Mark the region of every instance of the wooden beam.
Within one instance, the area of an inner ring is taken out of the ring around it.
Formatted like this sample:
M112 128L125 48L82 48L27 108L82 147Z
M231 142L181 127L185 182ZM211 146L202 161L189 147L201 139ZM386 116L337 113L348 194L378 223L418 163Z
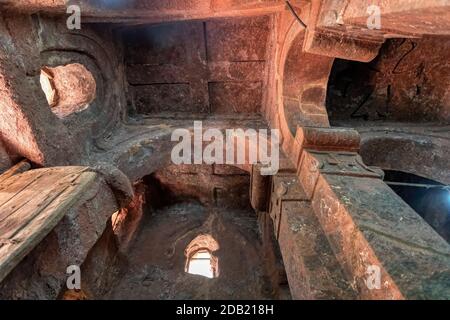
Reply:
M0 282L19 264L21 260L37 246L59 222L71 207L77 202L96 179L98 174L92 172L87 172L88 167L60 167L58 168L48 168L28 171L8 178L4 183L6 187L0 191ZM7 183L12 179L16 183Z

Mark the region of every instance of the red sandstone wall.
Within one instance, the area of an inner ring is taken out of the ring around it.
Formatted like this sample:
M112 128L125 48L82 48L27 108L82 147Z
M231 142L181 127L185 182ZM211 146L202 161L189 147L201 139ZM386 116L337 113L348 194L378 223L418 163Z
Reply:
M419 122L426 121L435 121L446 122L450 121L450 39L443 37L426 37L422 39L398 39L388 40L383 46L378 57L369 64L355 62L341 61L336 61L330 80L330 84L328 92L327 107L330 118L337 120L361 119L368 120L407 121Z
M127 29L124 32L125 58L127 78L130 90L129 97L137 113L179 112L210 113L228 114L233 113L258 113L262 107L269 32L269 16L259 17L183 22Z
M250 208L249 192L250 182L249 174L247 172L235 167L226 165L216 165L212 166L204 165L172 165L164 169L155 173L154 176L162 187L161 196L153 201L158 201L160 197L164 197L166 201L170 202L194 199L205 205L216 205L222 208Z

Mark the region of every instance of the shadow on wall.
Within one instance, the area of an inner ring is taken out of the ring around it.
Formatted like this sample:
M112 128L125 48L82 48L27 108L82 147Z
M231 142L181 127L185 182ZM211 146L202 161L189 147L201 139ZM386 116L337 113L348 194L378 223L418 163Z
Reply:
M445 185L439 183L435 181L412 174L398 171L385 170L385 182L411 207L439 234L450 244L450 189L444 189Z
M330 76L327 97L327 108L329 116L331 122L338 120L395 121L421 122L430 121L450 123L450 95L448 91L450 83L450 37L425 37L421 39L397 39L387 40L381 49L379 55L371 63L365 63L336 59Z

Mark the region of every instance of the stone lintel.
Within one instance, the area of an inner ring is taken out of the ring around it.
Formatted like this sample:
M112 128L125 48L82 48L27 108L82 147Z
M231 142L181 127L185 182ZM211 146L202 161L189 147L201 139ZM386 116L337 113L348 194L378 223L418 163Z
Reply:
M368 62L374 59L378 54L380 48L384 41L383 37L377 40L366 38L362 38L358 36L349 36L347 32L339 31L329 28L331 29L319 29L307 30L304 45L304 50L309 53L313 54L363 62Z

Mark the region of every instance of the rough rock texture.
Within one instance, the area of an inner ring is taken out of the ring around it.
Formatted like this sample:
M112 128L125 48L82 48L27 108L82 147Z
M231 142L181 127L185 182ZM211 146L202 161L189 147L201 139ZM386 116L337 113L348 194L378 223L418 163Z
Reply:
M64 300L74 300L99 299L109 292L117 283L120 279L125 271L128 262L125 256L140 230L142 229L142 220L144 215L148 215L152 212L150 206L145 204L148 188L144 183L139 183L134 186L134 196L132 200L129 204L113 214L102 235L92 248L81 266L82 277L81 290L75 290L63 289L59 297Z
M244 299L289 298L283 268L269 229L263 227L266 222L258 221L257 215L249 206L248 193L249 175L245 171L229 166L181 166L181 168L174 166L157 172L135 186L135 198L128 208L122 210L112 217L113 229L107 230L90 253L82 267L83 280L81 293L66 292L61 296L65 299L196 299L214 298L219 299ZM217 260L219 277L214 280L186 273L185 267L191 241L202 235L210 235L217 245L210 248ZM239 185L245 185L247 189L240 192L225 192L218 195L214 190L219 186L237 190ZM195 187L201 185L201 190Z
M147 203L148 201L146 197L147 196L149 187L142 182L138 182L134 187L134 195L132 201L126 206L124 206L112 216L112 228L116 238L116 242L120 251L126 251L134 239L136 234L139 230L144 213L149 211Z
M94 22L109 22L113 21L118 22L158 23L170 21L201 19L213 17L250 16L268 14L284 10L285 5L283 0L267 0L263 1L245 0L236 1L234 0L207 0L201 1L179 0L174 1L160 0L129 0L125 2L120 1L92 0L75 0L74 3L78 3L85 9L84 14L87 21ZM34 13L41 10L48 13L62 15L66 13L66 1L62 0L27 0L18 2L10 0L3 0L1 4L7 9L29 13ZM185 9L186 13L180 14Z
M385 43L376 59L368 64L345 61L336 61L331 74L327 102L327 108L331 121L348 119L421 122L430 121L449 123L450 119L450 97L448 93L450 86L450 39L442 37L426 37L422 39L389 40Z
M52 110L58 117L63 118L73 113L82 111L88 107L90 102L91 102L95 99L96 91L96 85L95 80L90 72L82 65L78 63L60 66L53 68L46 68L45 70L51 74L51 81L56 92L54 105L52 106Z
M163 190L164 197L173 201L187 199L196 199L206 205L215 205L222 208L249 208L249 176L247 172L231 166L217 165L212 166L196 165L172 165L165 169L157 172L153 176L158 182Z
M0 139L0 174L8 169L12 165L10 157L4 147Z
M365 299L448 299L450 292L446 281L450 264L448 244L427 223L390 189L382 181L383 174L378 170L366 166L357 153L336 149L340 147L329 145L323 150L324 143L319 143L314 146L305 147L305 136L299 135L298 129L290 155L297 168L291 171L297 175L299 183L303 190L306 201L311 201L312 209L322 228L335 256L343 270L346 278L358 292L358 297ZM376 290L367 284L368 270L372 266L379 267L380 285ZM320 136L336 142L348 135L343 128L316 129L318 131L334 131L334 138L325 133ZM295 185L273 190L283 196L291 188L296 189ZM291 195L286 194L287 201L302 201L298 194ZM277 221L283 221L283 214L281 210L281 218L275 213L273 217L277 233ZM276 198L269 206L279 208L279 202ZM302 285L299 280L295 285Z
M256 129L267 129L267 123L259 116L255 116L250 118L246 116L238 117L234 115L228 117L224 116L205 115L198 118L197 115L191 116L185 115L186 119L173 119L173 116L152 118L153 119L134 119L127 125L119 127L107 137L97 140L96 145L103 151L94 153L91 162L94 167L98 162L111 163L119 169L133 182L137 181L149 174L164 168L172 164L171 157L171 151L178 141L171 141L172 132L176 129L185 129L193 133L194 120L202 120L202 128L205 130L212 128L221 130L241 128L245 130L248 128ZM203 144L204 148L207 144Z
M374 37L374 32L378 39L393 34L405 36L417 36L423 34L449 34L448 3L441 0L412 0L379 2L380 8L385 20L377 32L367 28L367 6L373 3L363 0L335 1L312 1L313 8L311 16L307 15L311 4L301 0L290 0L292 5L312 29L323 27L327 30L346 32L360 38ZM96 0L74 0L73 2L81 5L85 10L86 19L91 22L103 22L107 21L141 23L158 23L170 21L200 19L216 17L258 15L278 13L286 10L285 1L281 0L266 0L262 1L248 0L209 0L199 1L179 0L175 1L159 0L140 0L118 1ZM46 13L64 15L66 8L66 1L60 0L3 0L1 4L6 8L28 13L33 13L41 10ZM418 15L422 19L415 19ZM184 9L185 13L180 14Z
M27 16L20 16L6 15L0 11L0 91L2 98L0 102L1 111L0 118L0 131L3 143L13 152L25 157L41 165L64 165L80 161L79 148L72 135L50 110L44 94L40 88L39 77L39 54L40 50L36 48L35 38L37 30L33 28L32 19Z
M126 261L120 250L116 235L113 230L112 225L113 221L109 221L104 231L87 256L81 266L81 290L67 290L67 288L62 288L59 298L63 300L77 300L98 299L107 293L117 282L126 267Z
M123 208L127 207L134 198L134 194L132 186L128 178L124 173L114 166L108 163L103 163L99 162L96 166L92 167L91 170L100 173L108 185L112 190L116 198L119 207Z

